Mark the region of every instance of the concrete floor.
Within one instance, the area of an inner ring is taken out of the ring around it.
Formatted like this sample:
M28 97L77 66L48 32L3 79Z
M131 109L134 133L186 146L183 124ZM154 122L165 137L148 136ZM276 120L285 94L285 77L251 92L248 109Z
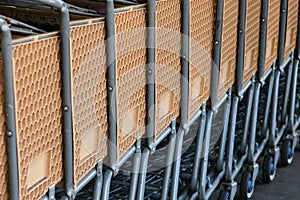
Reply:
M255 200L300 200L300 152L295 153L295 154L293 163L289 166L285 168L283 167L279 167L277 173L276 179L270 184L263 184L257 183L256 185L254 194L252 199Z

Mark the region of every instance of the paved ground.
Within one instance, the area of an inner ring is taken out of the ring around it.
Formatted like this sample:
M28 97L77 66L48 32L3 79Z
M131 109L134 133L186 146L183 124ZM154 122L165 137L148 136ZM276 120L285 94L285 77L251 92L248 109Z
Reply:
M256 186L254 195L252 199L255 200L300 200L300 154L298 151L295 155L295 157L294 161L291 166L290 166L286 168L279 168L277 172L277 176L275 180L275 181L270 184L257 184Z

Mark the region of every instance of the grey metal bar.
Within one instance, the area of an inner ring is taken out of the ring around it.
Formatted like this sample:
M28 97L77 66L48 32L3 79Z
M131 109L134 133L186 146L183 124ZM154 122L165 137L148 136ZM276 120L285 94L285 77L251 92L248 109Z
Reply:
M1 33L1 45L3 61L3 73L4 77L3 77L5 105L5 113L6 119L5 117L6 131L6 142L8 165L8 177L9 198L12 199L17 200L19 199L18 170L17 142L16 137L16 126L15 107L14 86L13 75L12 66L13 68L12 59L12 37L9 28L7 24L4 20L0 19Z
M278 103L277 101L278 95L279 83L280 71L276 70L275 75L274 86L273 90L273 94L272 99L273 99L272 103L271 116L271 130L269 143L269 147L271 148L275 148L276 143L275 142L276 132L277 122L276 124L277 110Z
M243 166L243 165L245 162L247 158L247 154L245 154L240 158L239 162L235 165L235 168L232 174L232 178L235 179L239 173Z
M114 172L110 169L106 169L108 170L105 172L103 183L103 187L102 190L103 188L101 199L104 200L108 200L109 198L110 186L112 177Z
M293 67L293 60L292 58L288 65L288 72L286 81L286 85L284 97L284 101L282 107L283 109L281 115L283 116L282 123L285 123L286 121L286 120L288 113L288 106L290 93L291 89L291 85L293 69L294 65Z
M246 152L247 146L247 140L249 127L250 123L251 114L252 110L254 112L256 111L252 109L253 100L253 96L255 85L256 84L252 82L251 86L248 92L247 102L246 109L246 115L243 130L243 135L241 143L241 152L244 153ZM257 116L257 113L256 114Z
M296 44L294 57L298 60L300 60L300 27L299 29L300 25L300 12L298 12L298 18L297 27L298 27L297 31L297 35ZM298 9L299 11L300 9L300 3Z
M98 163L96 167L97 168L96 171L96 177L94 181L93 192L93 198L91 199L95 200L99 200L101 199L101 195L103 183L103 172L102 174L103 168L103 161L101 160L99 161L98 162Z
M206 120L206 113L202 113L204 114L200 117L198 130L196 146L195 151L194 162L193 166L191 182L191 186L190 186L192 191L196 191L199 179L199 174L201 157L201 153L203 140L204 136Z
M218 99L218 88L219 84L220 68L220 63L221 59L220 56L221 52L222 36L223 13L224 4L223 0L218 0L217 3L216 14L215 31L214 46L213 59L215 64L216 65L212 64L211 79L210 89L211 105L213 111L216 112L218 105L217 107Z
M270 111L270 109L272 102L271 104L272 99L273 91L275 76L275 70L273 69L271 74L270 77L268 84L268 87L267 100L264 114L263 129L264 132L267 131L268 127Z
M228 96L226 102L226 107L225 112L223 118L224 122L224 126L223 127L221 139L220 143L219 152L217 159L216 167L218 171L222 170L222 169L224 162L224 158L226 143L227 136L228 132L228 128L230 116L232 100L231 94L229 95Z
M256 82L254 86L254 96L252 97L253 99L252 112L251 116L250 129L249 143L247 161L250 164L255 164L256 160L254 159L255 149L256 136L257 122L257 118L259 106L259 102L260 88L261 84L260 82Z
M131 146L133 147L130 147L128 151L120 158L118 163L116 164L116 168L117 170L118 166L122 166L135 152L136 150L136 146Z
M190 127L198 118L199 120L200 115L204 112L203 109L204 107L206 110L206 104L205 102L202 106L202 109L199 109L189 121L187 126Z
M207 190L205 195L205 199L209 199L218 186L222 180L224 176L225 172L225 170L224 170L220 172L214 180L213 182Z
M115 57L116 59L115 42L115 29L114 8L114 4L113 0L105 0L106 14L106 21L105 19L106 27L106 56L107 72L108 104L108 133L109 131L108 140L109 138L108 145L108 152L109 158L108 156L109 163L112 168L115 168L117 161L117 125L116 123L117 119L116 86L116 79L115 81L116 73L116 62Z
M239 98L236 96L234 96L232 102L232 104L230 114L230 115L229 134L227 146L227 150L226 157L227 155L226 162L226 166L225 181L231 183L232 181L232 176L233 166L232 168L233 160L234 146L235 130L237 114L238 104Z
M146 102L147 116L146 118L147 122L146 131L148 148L153 149L154 145L154 138L153 140L155 129L155 36L156 38L155 29L155 24L156 0L148 0L147 3L147 15L148 13L147 34L146 42L147 52L146 78L147 84L147 100Z
M245 32L246 12L246 0L240 0L239 3L239 22L238 26L239 32L238 37L237 56L237 60L236 79L236 85L237 93L239 97L242 97L243 93L242 94L243 85L244 65L245 44Z
M147 148L145 148L142 155L142 159L140 169L140 175L138 184L138 188L136 198L138 200L142 200L144 199L145 185L147 170L148 163L150 154L150 150Z
M269 138L269 136L265 138L261 143L256 150L255 154L254 155L254 161L257 161L260 156L264 150L268 142Z
M291 97L289 111L290 111L289 114L289 131L294 131L293 128L293 127L295 123L295 104L296 100L297 84L297 79L298 71L299 61L298 59L294 59L293 66L293 70L292 74L293 74L292 80L291 93Z
M206 123L204 140L203 142L201 154L202 162L201 161L200 176L199 192L202 196L200 196L200 198L203 197L206 193L206 185L207 179L206 181L207 176L208 162L209 148L211 132L212 121L213 115L213 111L209 110L207 113L207 119Z
M279 33L278 48L277 63L277 67L280 69L284 68L283 67L284 58L285 44L286 33L287 15L287 10L288 6L287 4L287 0L281 0L280 15L280 22Z
M167 136L168 135L171 133L172 129L171 127L167 127L159 136L156 140L154 147L155 147L161 143Z
M140 148L135 154L133 158L133 163L132 161L133 168L132 166L131 180L129 194L129 200L135 200L136 197L137 185L139 177L139 172L141 159L141 155Z
M261 7L262 5L260 20L260 33L259 52L258 71L258 78L261 83L265 82L263 80L265 67L266 51L267 32L268 11L268 0L262 0L262 2Z
M91 181L96 175L97 173L95 169L92 170L86 175L85 176L80 182L74 192L76 193L74 194L76 194L83 189L85 185Z
M166 161L166 165L164 175L162 190L161 197L160 199L163 200L167 199L168 195L170 180L171 175L172 171L172 164L174 156L175 145L176 141L176 119L173 119L172 124L172 132L169 137L169 142L167 156Z

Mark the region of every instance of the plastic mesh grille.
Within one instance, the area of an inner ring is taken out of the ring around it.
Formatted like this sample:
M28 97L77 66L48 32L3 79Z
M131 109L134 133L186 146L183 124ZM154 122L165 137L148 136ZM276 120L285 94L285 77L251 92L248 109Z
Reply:
M245 53L243 83L243 88L251 78L258 68L258 64L259 44L260 20L261 2L256 0L249 0L251 1L247 1L246 17L245 32Z
M219 86L218 99L220 100L225 94L229 88L234 82L236 65L236 58L237 40L238 18L239 1L233 0L225 0L224 3L223 19L222 40L222 45L221 54Z
M3 81L3 77L2 58L0 58L0 73L1 71L0 80L0 95L1 100L0 115L0 127L2 135L0 139L0 186L0 199L8 199L8 195L7 182L8 184L7 163L6 145L5 130L5 121L4 102L4 94Z
M181 0L165 0L163 1L157 2L157 10L156 17L158 30L156 32L156 69L155 76L156 80L155 97L156 110L155 113L155 136L157 137L171 122L171 120L179 115L180 89L180 72L181 68L180 61L180 51L181 43L180 45L181 12L180 8Z
M101 23L90 24L74 27L71 28L72 81L72 95L73 117L73 128L74 152L74 181L75 187L78 182L96 165L98 160L106 155L107 135L107 107L106 78L106 73L105 38L105 26L104 22L99 22Z
M146 19L146 9L131 10L126 12L117 13L115 16L116 32L116 83L117 108L117 122L118 126L117 135L118 159L135 143L137 137L143 135L145 131L146 101L146 80L145 76L146 52L145 41L146 33L145 35Z
M61 88L60 55L59 51L60 43L58 37L44 39L18 45L13 47L13 67L15 86L16 115L17 131L17 137L20 199L39 199L48 192L48 187L53 183L58 183L62 178L63 173L62 166L62 131ZM37 163L42 164L38 160L42 155L47 156L42 160L43 166L33 164ZM31 179L33 174L43 178L35 181Z
M189 97L189 120L194 115L197 110L201 107L203 102L207 100L209 97L210 78L212 62L212 45L214 29L215 2L210 0L191 0L190 23L190 52L189 83L190 88Z
M288 3L288 7L287 26L286 34L285 49L285 54L284 56L286 60L291 53L294 48L295 48L297 36L297 25L298 15L299 1L297 0L289 0Z
M280 0L269 0L268 3L268 15L267 34L266 54L265 71L265 73L270 69L277 57L278 45L279 28L280 12Z

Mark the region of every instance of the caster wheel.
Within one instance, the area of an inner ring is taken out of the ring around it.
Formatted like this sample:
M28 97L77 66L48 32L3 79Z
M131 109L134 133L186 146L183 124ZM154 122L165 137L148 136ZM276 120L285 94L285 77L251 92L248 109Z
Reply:
M221 190L220 194L219 195L218 200L230 200L230 192L229 191L225 189L226 190Z
M275 178L276 173L276 169L274 158L272 155L267 155L264 159L263 167L262 172L263 180L265 183L269 183L273 181Z
M287 166L291 164L293 160L293 154L294 154L292 145L292 141L293 140L287 139L283 141L281 157L281 163L283 166Z
M247 200L251 198L254 192L253 181L252 177L252 173L248 171L247 171L243 173L240 185L240 198L243 200Z

